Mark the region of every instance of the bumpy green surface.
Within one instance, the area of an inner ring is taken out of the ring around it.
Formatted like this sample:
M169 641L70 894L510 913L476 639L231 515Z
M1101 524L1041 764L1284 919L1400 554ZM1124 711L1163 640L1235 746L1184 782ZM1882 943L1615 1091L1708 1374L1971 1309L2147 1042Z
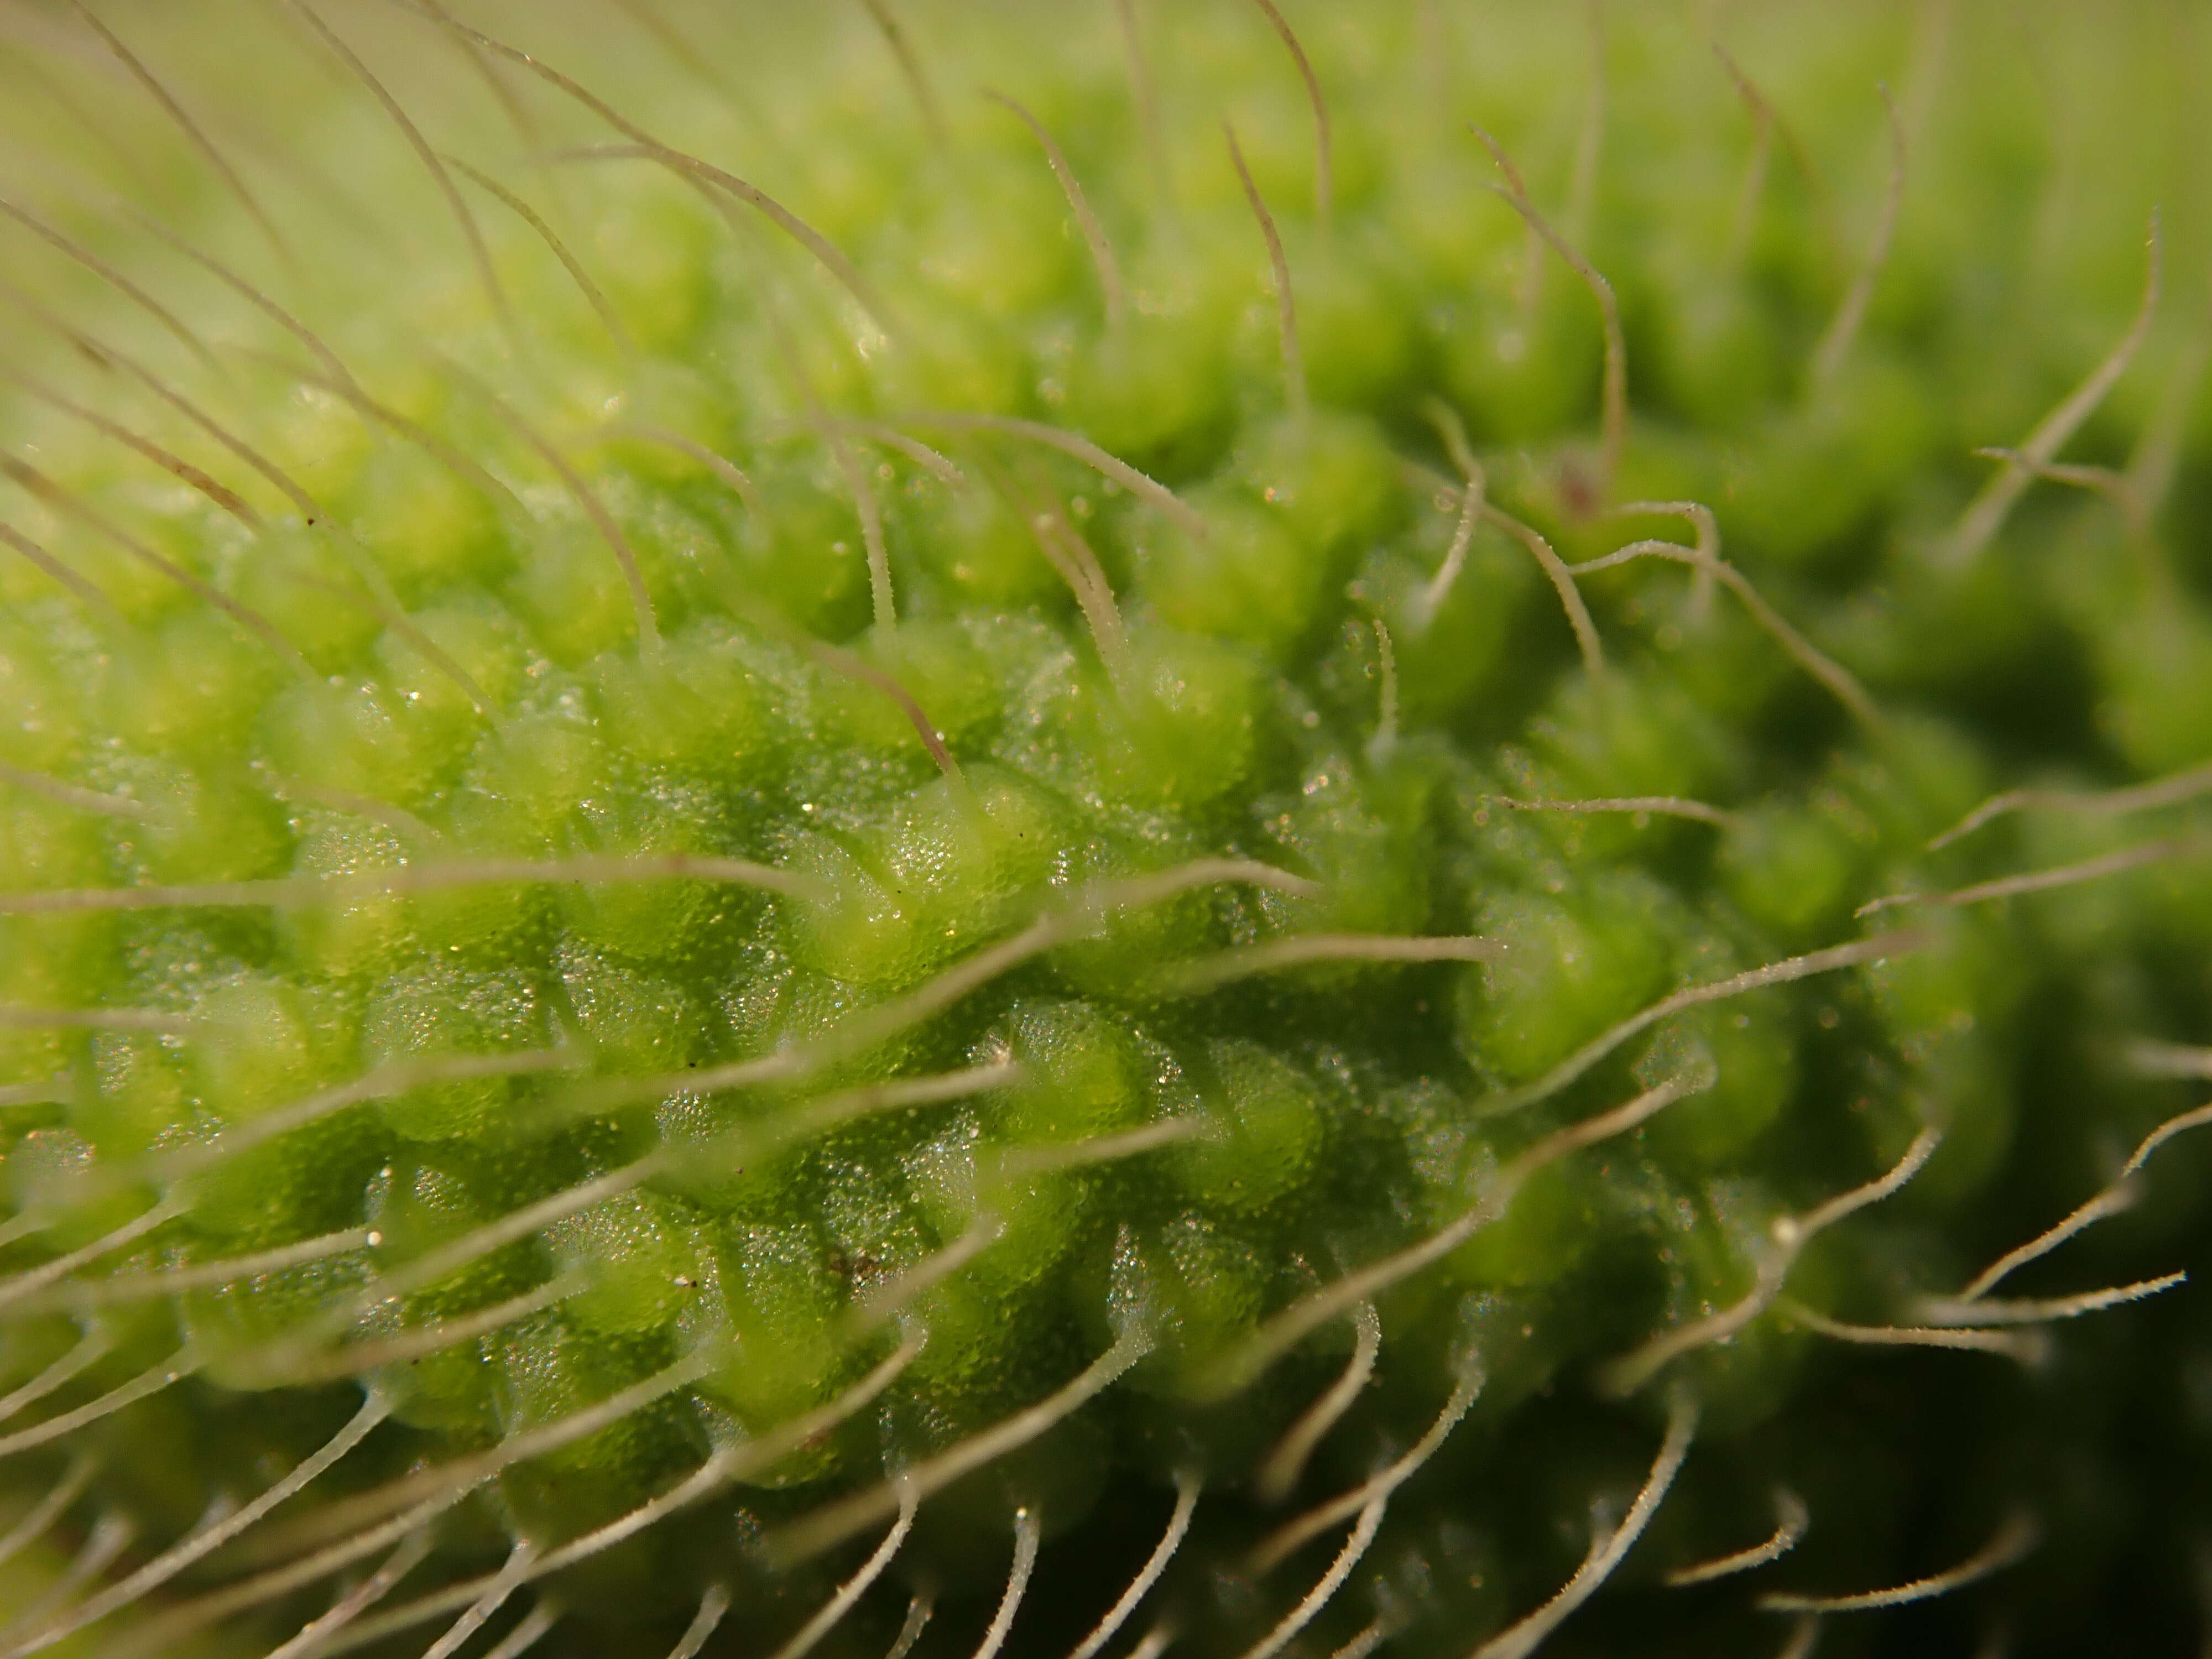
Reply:
M1993 791L2139 782L2212 757L2212 622L2201 588L2203 193L2190 82L2207 60L2187 9L1625 9L1299 8L1333 139L1325 219L1304 88L1262 7L1139 7L1133 83L1114 7L781 16L650 9L173 7L71 12L10 13L0 629L0 1237L1 1530L72 1480L54 1525L0 1565L0 1655L40 1651L81 1598L156 1563L69 1651L267 1650L404 1553L341 1638L419 1652L486 1584L675 1492L670 1519L504 1597L471 1651L558 1613L538 1651L656 1656L726 1598L709 1652L775 1652L895 1522L902 1470L930 1494L896 1560L814 1651L880 1655L914 1605L936 1607L916 1654L975 1651L1016 1554L1042 1540L1004 1652L1065 1654L1131 1581L1183 1487L1200 1492L1188 1538L1114 1646L1234 1656L1286 1630L1360 1508L1279 1561L1267 1534L1449 1426L1288 1652L1462 1656L1546 1601L1622 1516L1669 1424L1697 1438L1638 1546L1547 1652L1771 1652L1813 1627L1762 1596L1850 1595L1983 1559L1995 1571L1925 1607L1822 1617L1822 1650L2178 1651L2187 1638L2206 1364L2194 1290L1955 1351L1849 1342L1822 1322L1895 1332L2094 1193L2187 1097L2129 1044L2204 1038L2211 892L2185 822L2041 803L1929 851ZM2203 1257L2202 1148L2160 1150L2135 1209L2005 1281L2000 1298L2124 1285ZM2125 472L2031 484L1978 545L1956 529L1985 478L2130 327L2156 199L2169 299L2063 455ZM1549 226L1609 277L1626 333L1629 427L1608 473L1599 307L1515 214L1468 119L1498 136ZM1656 558L1559 580L1589 616L1579 641L1547 568L1698 525L1628 502L1703 502L1748 591ZM173 1573L161 1552L272 1486L367 1400L386 1419L267 1521ZM2163 842L2164 860L2044 896L1854 915L1859 906ZM1381 1356L1284 1499L1254 1472L1370 1340ZM1812 1517L1793 1554L1704 1588L1661 1580L1769 1534L1782 1486ZM1222 137L1225 118L1283 242L1297 352L1288 368L1269 250ZM824 259L680 154L728 167L804 220ZM978 86L1021 100L1097 214L1102 261L1029 125ZM1796 1248L1800 1218L1895 1169L1896 1186ZM222 1588L351 1540L323 1569L226 1602ZM1339 1283L1468 1218L1438 1251L1362 1291ZM174 1370L179 1379L68 1431L66 1413ZM1648 1347L1755 1296L1724 1340ZM1655 1114L1612 1136L1554 1137L1638 1098ZM1887 233L1885 78L1905 160ZM1662 1004L1777 962L1777 982ZM1468 445L1498 519L1468 514Z

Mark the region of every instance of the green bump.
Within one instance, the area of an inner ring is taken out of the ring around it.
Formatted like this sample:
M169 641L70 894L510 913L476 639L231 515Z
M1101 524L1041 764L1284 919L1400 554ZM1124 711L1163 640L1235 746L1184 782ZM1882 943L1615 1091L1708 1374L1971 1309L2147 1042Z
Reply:
M1148 630L1132 642L1129 696L1115 697L1105 686L1093 685L1070 718L1073 782L1079 791L1147 810L1202 810L1247 780L1257 756L1260 684L1250 658L1228 646L1200 637Z
M1269 655L1285 651L1311 627L1323 572L1276 518L1238 494L1224 491L1192 497L1203 528L1168 526L1138 544L1139 590L1163 623L1188 632L1245 641Z
M1455 407L1464 410L1471 436L1502 445L1555 439L1589 404L1601 374L1601 338L1589 295L1568 289L1566 282L1555 270L1540 286L1534 311L1501 283L1455 311L1443 344L1445 381Z
M1655 1123L1650 1133L1661 1156L1672 1164L1693 1170L1725 1169L1735 1164L1789 1107L1802 1084L1802 1060L1792 1034L1780 1021L1753 1012L1751 1007L1723 1006L1683 1019L1675 1044L1656 1044L1640 1068L1640 1079L1660 1084L1680 1067L1710 1065L1715 1077L1710 1086L1679 1103Z
M1842 802L1832 801L1808 804L1771 802L1747 815L1729 836L1722 854L1731 895L1746 913L1784 937L1802 939L1815 938L1838 921L1863 883L1865 828Z
M2185 1646L2206 1431L2191 1409L2203 1158L2182 1134L2212 1024L2199 765L2212 750L2212 591L2188 538L2212 471L2191 308L2142 305L2143 213L2157 200L2169 289L2203 264L2212 197L2171 135L2204 46L2155 0L2032 19L1789 4L1759 15L1396 5L728 8L665 0L536 15L511 43L437 8L333 12L319 28L118 1L45 19L0 65L0 133L25 155L0 238L12 329L0 413L0 1656L364 1648L576 1654L1366 1656L1415 1659L1547 1652L1969 1650L2008 1630L2025 1653ZM1692 1589L1668 1576L1741 1551L1802 1504L1810 1522L1786 1556ZM325 1470L310 1460L367 1400L390 1416ZM1542 226L1516 213L1469 120L1498 136ZM2041 1235L2049 1249L1960 1303L1984 1265ZM2025 1566L1988 1551L2016 1515L2044 1540ZM1775 1607L1872 1595L1791 1632ZM1680 556L1565 573L1646 539ZM2099 1192L2162 1121L2155 1160Z
M1492 1288L1522 1290L1547 1284L1566 1273L1588 1244L1595 1206L1588 1179L1562 1167L1541 1170L1516 1194L1500 1221L1461 1247L1451 1260L1449 1270L1463 1284Z
M547 1233L552 1257L560 1268L585 1274L592 1282L565 1305L577 1323L611 1335L663 1330L678 1321L696 1300L701 1272L692 1225L677 1204L648 1193L620 1195L557 1224Z
M328 530L289 526L266 534L246 556L235 559L227 590L230 597L268 621L321 673L341 672L356 664L380 633L383 623L374 597L364 589L360 572ZM433 541L434 556L446 552Z
M996 1130L1013 1142L1073 1143L1130 1128L1144 1119L1149 1104L1143 1075L1146 1059L1131 1034L1104 1011L1080 1003L1018 1005L1010 1014L1006 1040L1011 1058L1024 1073L994 1119Z
M121 653L112 661L100 685L100 712L103 726L155 754L220 751L280 681L282 672L262 643L231 618L205 608L195 608L164 618L153 627L141 648Z
M801 1226L733 1225L704 1241L722 1285L744 1293L726 1297L731 1345L728 1358L706 1378L705 1389L754 1432L763 1431L826 1401L850 1364L842 1356L835 1321L842 1310L836 1282L821 1242L811 1229ZM840 1462L837 1448L827 1443L766 1473L767 1484L780 1485L821 1478Z
M758 678L750 669L742 641L726 627L702 622L669 640L657 663L624 654L611 654L597 664L597 696L601 718L622 752L683 775L735 782L760 771L772 733Z
M1071 424L1131 464L1171 477L1191 477L1215 459L1227 440L1232 412L1219 319L1205 312L1155 301L1139 287L1137 317L1078 349L1066 374L1065 413Z
M1326 1139L1321 1091L1289 1062L1254 1043L1218 1044L1206 1057L1216 1080L1208 1128L1202 1137L1178 1149L1176 1178L1191 1200L1206 1212L1230 1217L1281 1220L1293 1195L1314 1176Z
M1199 1393L1234 1344L1251 1334L1266 1304L1271 1275L1245 1240L1193 1212L1169 1220L1133 1252L1127 1272L1146 1316L1161 1340L1160 1352L1137 1376L1135 1386L1171 1395Z
M796 867L817 878L830 896L825 902L804 902L787 936L795 957L842 980L866 986L908 984L1017 920L1016 900L1048 876L1061 839L1052 804L1040 792L1012 777L988 771L939 780L895 804L887 820L870 825L848 842L823 833L801 842Z
M1356 409L1389 408L1402 404L1420 381L1415 368L1421 345L1418 313L1384 264L1389 246L1349 248L1308 243L1296 250L1302 350L1309 389L1313 398L1330 406Z
M378 562L403 599L417 603L462 580L494 581L507 570L513 552L500 535L495 505L474 481L455 474L430 454L397 447L380 449L367 459L347 494L345 507L352 532L374 552Z
M1559 899L1529 894L1492 898L1480 911L1480 933L1498 945L1496 957L1461 979L1459 1031L1470 1059L1507 1084L1528 1083L1665 992L1672 951L1663 896L1654 886L1627 876L1596 880Z
M546 1040L546 1015L535 985L520 971L482 971L431 966L389 982L373 994L363 1012L362 1048L371 1060L387 1065L543 1048ZM425 1085L394 1097L381 1107L384 1119L396 1134L410 1141L471 1141L504 1129L527 1085L519 1079L496 1076Z

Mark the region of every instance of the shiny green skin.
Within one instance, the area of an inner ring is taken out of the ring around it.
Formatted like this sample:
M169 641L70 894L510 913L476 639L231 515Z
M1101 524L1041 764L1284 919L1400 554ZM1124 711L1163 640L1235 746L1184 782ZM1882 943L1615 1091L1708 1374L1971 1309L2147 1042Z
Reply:
M856 294L763 216L635 155L537 166L608 131L521 66L395 10L332 15L441 149L473 160L546 216L559 248L458 171L489 285L440 185L344 65L304 27L212 11L110 20L248 160L283 252L203 155L125 81L94 79L50 41L13 119L53 167L25 202L143 301L21 234L37 321L0 404L15 453L3 518L78 579L0 565L0 889L10 895L685 853L783 872L748 879L478 880L433 890L0 916L0 1212L51 1224L8 1248L31 1267L101 1237L160 1197L179 1217L84 1270L96 1282L346 1234L347 1248L302 1266L96 1312L33 1297L0 1328L0 1387L37 1375L89 1328L114 1348L39 1413L82 1402L185 1346L198 1373L143 1405L0 1469L34 1492L101 1447L103 1471L52 1547L107 1506L181 1536L211 1494L258 1490L321 1442L362 1396L355 1383L280 1386L339 1339L377 1342L538 1291L528 1310L465 1340L368 1370L390 1421L285 1515L558 1421L688 1360L681 1387L524 1462L441 1522L432 1562L389 1604L495 1567L513 1537L555 1547L669 1490L719 1446L834 1405L893 1355L896 1380L840 1425L552 1586L571 1614L543 1650L654 1655L727 1583L734 1608L711 1651L773 1651L872 1547L874 1528L802 1562L778 1530L982 1433L1066 1385L1116 1343L1143 1352L1114 1388L926 1504L890 1575L817 1651L880 1652L911 1592L943 1607L920 1652L965 1653L981 1637L1006 1572L1011 1514L1042 1517L1041 1560L1010 1651L1064 1652L1158 1537L1178 1474L1208 1493L1158 1602L1182 1651L1244 1652L1307 1592L1331 1547L1262 1575L1249 1547L1282 1517L1358 1482L1427 1428L1470 1368L1485 1379L1469 1419L1395 1501L1360 1570L1301 1640L1330 1652L1379 1618L1395 1654L1459 1654L1543 1601L1644 1476L1669 1400L1696 1399L1703 1437L1649 1536L1559 1652L1757 1650L1788 1627L1751 1605L1775 1586L1830 1591L1908 1579L1967 1556L2024 1504L2045 1553L1928 1612L1832 1620L1832 1651L1974 1638L2008 1607L2024 1652L2186 1621L2169 1463L2188 1445L2187 1291L2060 1334L2034 1370L1989 1356L1823 1345L1785 1310L1668 1366L1624 1401L1602 1365L1758 1284L1781 1219L1873 1178L1929 1127L1944 1137L1894 1200L1825 1233L1790 1272L1788 1296L1833 1318L1910 1323L1914 1296L1951 1289L2087 1195L2122 1152L2186 1101L2116 1058L2119 1038L2203 1036L2202 872L2185 862L2014 903L1857 918L1875 896L2066 863L2130 843L2127 820L2030 813L1929 853L1978 801L2021 784L2148 778L2212 755L2212 632L2182 530L2207 469L2187 375L2193 319L2170 307L2067 455L2118 462L2147 426L2174 443L2177 483L2132 530L2110 504L2050 483L1965 562L1945 551L1990 464L1971 448L2017 441L2126 329L2142 283L2141 218L2154 196L2171 271L2201 264L2203 184L2165 174L2163 76L2193 45L2149 4L2094 33L2051 19L2073 148L2041 160L2050 118L1999 18L1793 8L1724 33L1784 125L1764 128L1685 16L1607 15L1601 104L1579 16L1309 8L1293 20L1329 100L1332 210L1319 219L1310 111L1258 9L1221 3L1141 15L1158 114L1149 130L1124 78L1110 8L1055 21L955 8L903 20L925 84L904 82L867 16L767 19L672 12L481 21L575 77L659 139L736 168L850 258ZM1381 1297L1376 1382L1272 1515L1245 1483L1297 1415L1330 1385L1355 1325L1341 1316L1262 1370L1241 1364L1272 1316L1465 1215L1504 1164L1562 1128L1662 1084L1685 1095L1634 1133L1546 1163L1500 1217ZM1573 561L1642 537L1692 540L1632 500L1708 503L1720 544L1811 646L1863 682L1880 710L1860 720L1731 593L1644 561L1580 584L1606 653L1595 676L1528 548L1493 524L1438 600L1431 586L1462 527L1449 410L1482 458L1488 495ZM1631 424L1618 477L1595 441L1604 337L1590 295L1491 191L1470 116L1515 153L1531 191L1610 279L1626 325ZM2157 1201L2049 1271L2051 1292L2144 1276L2203 1253L2189 1152L2158 1165ZM1561 1062L1682 988L1869 937L1900 921L1896 950L1651 1023L1555 1087ZM1875 81L1899 87L1906 193L1869 307L1832 378L1807 368L1863 261L1886 161ZM1487 940L1480 959L1276 966L1209 988L1217 954L1312 935ZM926 1017L893 1019L961 964L1134 878L1239 860L1164 896L1092 913ZM1669 1592L1656 1578L1771 1527L1778 1483L1814 1516L1804 1550L1751 1585ZM1225 113L1280 227L1304 392L1288 385L1267 248L1220 142ZM312 347L266 307L135 228L103 191L155 200L166 220L319 332ZM1028 125L969 89L1021 99L1079 179L1119 274L1104 279ZM192 1149L365 1075L364 1097L240 1153ZM858 1111L876 1085L995 1068L947 1099ZM1723 810L1565 814L1518 800L1675 798ZM1002 423L1076 433L1174 498ZM440 1248L465 1264L381 1302L365 1292ZM326 1605L313 1590L268 1608L266 1646ZM42 398L66 397L186 464L185 472ZM119 143L95 155L60 112L75 94ZM1071 592L1073 537L1094 553L1109 597ZM799 1057L709 1089L680 1074ZM181 1579L115 1626L222 1580Z

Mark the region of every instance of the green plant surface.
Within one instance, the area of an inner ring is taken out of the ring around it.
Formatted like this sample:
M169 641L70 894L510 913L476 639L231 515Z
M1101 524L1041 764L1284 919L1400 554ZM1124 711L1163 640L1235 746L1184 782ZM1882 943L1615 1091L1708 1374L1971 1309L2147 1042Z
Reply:
M1328 6L1309 3L748 6L70 2L0 14L0 1655L282 1654L1510 1659L1528 1654L2177 1653L2198 1639L2209 1364L2199 1310L2211 1030L2212 566L2207 566L2205 21L2185 5Z

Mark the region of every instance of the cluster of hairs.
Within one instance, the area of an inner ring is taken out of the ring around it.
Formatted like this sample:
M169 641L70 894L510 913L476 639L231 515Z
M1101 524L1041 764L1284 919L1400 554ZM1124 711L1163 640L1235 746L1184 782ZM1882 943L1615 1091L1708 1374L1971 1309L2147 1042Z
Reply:
M1311 1656L1774 1651L1927 1638L2038 1650L2126 1618L2151 1641L2188 1618L2185 1453L2189 1172L2208 1050L2212 618L2166 532L2198 489L2202 319L2141 393L2188 201L2076 270L2065 173L2035 193L2007 170L2024 99L1966 63L1990 38L1942 3L1843 21L1810 6L1736 41L1729 16L1366 15L1253 0L1104 4L1056 42L1018 14L860 1L846 17L391 3L147 6L0 8L0 1654L471 1655ZM1976 233L2028 234L2018 313L2089 320L1993 340L1944 204ZM1872 166L1849 188L1791 111L1842 86Z

